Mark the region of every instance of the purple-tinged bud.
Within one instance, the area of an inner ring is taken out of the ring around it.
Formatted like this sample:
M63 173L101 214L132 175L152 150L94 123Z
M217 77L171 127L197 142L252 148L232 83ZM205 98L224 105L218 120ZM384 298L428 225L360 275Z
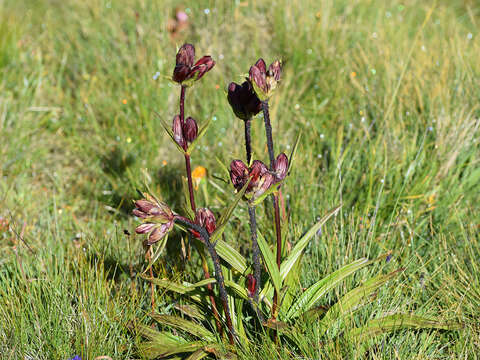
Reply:
M230 176L232 183L235 188L235 189L240 190L245 184L248 180L248 175L249 171L247 166L240 160L233 160L230 165Z
M233 82L229 84L227 98L231 106L233 111L237 117L243 120L249 120L261 110L261 103L254 91L249 81L245 81L241 86Z
M247 277L247 289L248 295L249 297L253 297L255 292L256 283L256 279L255 278L252 274L248 274Z
M185 43L187 44L182 45L178 51L176 57L176 65L181 64L186 65L190 67L192 67L194 63L195 53L195 49L193 45L191 44Z
M268 99L271 95L274 89L276 88L281 76L281 62L277 60L272 63L269 67L267 72L265 63L263 59L259 59L255 65L250 68L249 75L249 79L252 84L253 88L257 95L259 99L263 101Z
M150 232L155 226L155 224L151 223L144 223L138 226L137 226L135 230L137 234L142 234Z
M186 146L185 138L183 133L181 120L179 115L175 115L173 119L172 130L174 139L180 147L181 146L184 150Z
M258 197L264 193L269 189L271 185L275 183L275 177L270 173L268 172L262 176L258 182L256 188L254 196Z
M214 67L215 63L215 61L210 57L212 56L204 56L196 62L192 69L191 68L191 73L189 74L189 78L194 78L195 80L199 80L205 73L209 71Z
M157 242L167 235L172 229L174 224L172 220L170 222L162 224L159 226L157 225L153 230L148 237L147 244L147 245L151 245Z
M185 122L185 124L183 130L184 137L186 141L190 143L194 141L197 137L198 131L198 127L196 122L192 117L188 117Z
M257 186L259 180L262 176L268 172L268 169L264 163L258 160L254 160L249 170L249 176L251 179L251 181L247 190L247 191L250 190L256 186Z
M266 77L265 73L262 73L256 66L252 66L249 71L249 79L252 84L255 91L257 95L260 99L262 99L266 98L265 94L266 94L268 90L267 89Z
M169 207L152 196L148 194L144 193L145 199L135 201L136 208L132 211L134 215L143 219L150 219L150 222L157 223L165 223L173 220L173 213Z
M138 209L134 209L132 212L134 216L136 216L143 219L144 217L145 219L148 215L144 212L142 212L142 211Z
M172 79L177 82L185 86L191 85L190 79L199 80L207 72L212 69L216 62L209 56L204 56L195 63L195 49L193 45L189 44L184 44L179 50L176 56L176 66L175 66Z
M135 205L138 209L140 211L148 214L149 212L155 205L151 202L144 199L139 200L135 201Z
M281 62L278 60L276 60L270 65L267 73L267 77L273 77L274 80L278 82L280 80L281 74Z
M266 72L266 64L262 57L260 60L259 58L255 64L255 65L261 72L265 74Z
M281 181L282 180L286 177L288 168L288 160L287 156L283 153L282 153L277 156L277 157L275 161L274 168L275 173L277 178L277 180Z
M205 228L209 234L211 234L215 231L216 227L216 222L215 217L212 211L206 208L200 208L196 210L195 223Z

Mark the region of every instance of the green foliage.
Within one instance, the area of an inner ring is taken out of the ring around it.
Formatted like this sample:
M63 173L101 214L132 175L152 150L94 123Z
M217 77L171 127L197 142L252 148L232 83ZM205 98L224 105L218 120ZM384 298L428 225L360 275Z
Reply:
M83 1L33 2L5 0L0 6L0 353L11 359L69 359L76 353L87 359L107 355L115 359L135 359L146 340L128 327L129 323L151 327L149 282L139 276L147 267L140 237L133 233L137 221L130 216L136 188L148 187L179 212L185 202L181 191L184 163L153 111L168 123L178 108L177 88L169 83L177 46L188 40L217 61L217 66L191 89L185 111L203 124L211 120L210 128L196 146L192 166L203 165L209 172L204 182L210 197L198 200L217 214L232 201L224 166L233 158L243 158L243 125L226 105L224 90L230 80L243 82L243 75L261 54L268 62L279 57L285 60L284 77L271 102L276 151L291 152L297 133L302 132L290 177L282 185L289 226L283 233L285 240L283 264L298 241L326 210L342 203L336 217L321 226L321 235L314 233L294 265L298 271L280 273L299 277L285 279L282 306L288 307L308 287L357 258L375 258L393 250L391 263L375 263L344 279L299 320L315 313L317 320L359 286L401 267L406 270L358 301L372 306L353 306L343 318L332 315L333 322L325 336L320 321L295 321L295 343L285 330L277 348L268 330L258 327L240 274L251 272L246 207L239 204L225 228L225 244L236 251L234 266L223 257L222 264L231 270L232 280L226 279L228 295L247 312L244 332L256 334L258 340L238 352L238 359L296 357L341 359L354 357L349 351L357 345L345 337L335 335L396 311L444 321L458 318L466 326L457 332L400 330L373 340L368 356L381 359L409 358L475 358L479 346L479 201L478 52L478 9L473 1L334 1L216 2L202 0L188 3L191 25L177 37L171 38L166 24L178 2ZM203 278L195 253L189 263L180 258L182 240L177 232L169 237L167 247L152 267L156 279L176 279L180 285L193 284ZM184 298L157 286L156 300L158 312L178 315ZM252 122L254 158L266 159L262 121L257 117ZM270 244L272 238L270 210L259 207L259 227ZM274 288L266 279L262 312L268 310ZM197 300L205 295L205 286L188 293L195 299L187 305L204 308ZM214 356L203 343L194 353ZM333 336L333 347L321 346ZM426 14L434 8L429 21L423 26Z

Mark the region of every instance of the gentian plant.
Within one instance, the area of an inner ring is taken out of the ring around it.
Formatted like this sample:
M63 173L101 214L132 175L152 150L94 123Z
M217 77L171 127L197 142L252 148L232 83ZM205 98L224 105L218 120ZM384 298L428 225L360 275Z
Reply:
M160 324L160 331L148 326L136 325L136 331L148 340L141 343L139 350L145 358L158 358L176 356L198 359L208 356L221 358L234 356L238 349L252 347L261 336L270 336L276 345L289 343L294 351L303 352L297 338L303 336L299 323L315 320L324 347L332 346L338 334L361 343L360 349L365 349L372 339L384 333L406 328L457 329L461 324L454 322L443 322L414 315L397 313L372 320L359 327L343 328L341 332L332 330L353 316L354 311L371 300L371 295L381 286L402 272L402 268L386 274L380 274L366 281L346 294L328 307L318 306L319 301L346 278L373 263L387 258L389 253L372 260L362 258L342 267L305 289L298 285L302 256L309 242L327 221L338 213L340 205L329 211L297 240L288 239L293 245L290 250L286 250L287 235L281 231L288 228L288 219L280 216L282 186L290 173L300 136L296 140L290 155L275 153L269 110L269 101L281 83L282 64L277 59L267 68L264 60L260 59L250 68L248 78L240 85L232 82L228 87L227 99L234 114L245 123L245 160L233 159L229 166L232 200L218 218L208 208L197 208L190 161L195 146L207 129L209 122L198 128L197 121L191 117L185 118L184 108L186 91L214 67L215 63L210 56L205 56L196 62L194 45L184 44L178 52L172 79L180 85L179 114L174 116L171 126L160 118L161 123L185 160L186 178L186 207L179 214L152 194L143 193L143 199L137 200L133 213L142 223L137 226L136 233L146 235L145 246L158 246L157 254L164 249L169 233L176 228L184 233L187 241L196 247L203 271L203 277L192 283L180 283L167 279L154 278L152 270L152 256L149 264L150 276L144 276L152 285L152 312L150 316ZM236 207L243 203L248 209L251 244L251 258L245 256L224 240L224 231ZM251 135L251 121L261 111L263 115L268 155L268 166L259 159L252 160ZM272 244L263 235L257 224L257 207L271 202L263 200L272 197L274 218L275 240ZM159 313L154 304L154 285L174 295L177 301L173 309Z

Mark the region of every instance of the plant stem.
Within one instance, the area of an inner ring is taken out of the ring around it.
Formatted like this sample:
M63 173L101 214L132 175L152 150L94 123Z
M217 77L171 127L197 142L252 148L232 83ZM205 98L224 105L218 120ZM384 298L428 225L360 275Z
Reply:
M270 121L269 109L268 100L266 100L262 102L262 106L264 117L265 128L266 132L267 144L268 151L270 163L270 170L272 171L274 167L275 160L274 149L272 133L272 129Z
M196 206L194 196L194 191L193 186L192 175L190 159L190 155L186 153L184 154L185 158L185 161L187 178L188 184L189 196L191 208L194 214L196 213Z
M272 127L271 127L269 111L268 100L262 102L262 106L264 117L265 127L267 140L267 144L270 162L270 171L274 170L275 161L274 148L272 133ZM282 243L281 236L280 215L278 197L278 195L273 195L274 210L275 218L276 242L277 251L276 256L277 265L280 270L281 264L281 253ZM272 309L272 318L275 319L277 314L278 298L278 294L275 290L274 295Z
M153 281L151 281L151 301L152 313L154 312L155 308L155 285ZM149 264L150 264L151 260L151 256L152 246L149 246L147 249L146 254L146 258ZM149 270L151 279L155 278L154 277L153 271L153 267L151 265Z
M181 85L180 103L180 118L182 127L183 129L184 123L184 109L185 97L186 87L182 86Z
M223 274L220 263L220 260L214 246L210 241L210 236L205 228L193 223L186 218L180 216L176 216L174 221L188 228L194 230L200 234L201 240L206 246L209 253L212 259L215 271L215 277L217 281L218 286L220 295L224 309L227 325L229 331L228 335L230 344L234 346L234 338L235 334L232 323L225 285Z
M214 296L212 284L207 284L208 295L211 303L212 305L212 310L215 320L217 330L219 333L221 338L223 335L223 328L221 324L219 315ZM202 262L202 266L206 280L210 278L210 275L207 262L204 255L203 250L201 247L197 246L197 249L201 257Z
M190 155L186 153L184 155L185 159L186 171L187 176L190 204L190 205L194 215L196 212L196 206L194 197L194 193L191 168ZM212 284L208 284L207 287L208 293L216 323L217 330L221 336L223 332L214 296ZM180 102L180 116L182 127L183 129L184 121L184 108L186 87L181 86ZM203 249L198 249L199 252L202 259L202 266L204 274L205 279L209 279L210 275L208 269L208 265L205 258L204 254L202 253Z
M261 278L261 270L260 255L260 251L257 239L256 211L256 206L248 206L250 228L252 243L252 255L254 266L254 276L255 280L254 297L255 302L258 304L258 295L260 286Z
M249 120L245 120L245 139L246 155L247 165L250 165L251 159L251 134L250 136L251 128L251 119L247 119Z

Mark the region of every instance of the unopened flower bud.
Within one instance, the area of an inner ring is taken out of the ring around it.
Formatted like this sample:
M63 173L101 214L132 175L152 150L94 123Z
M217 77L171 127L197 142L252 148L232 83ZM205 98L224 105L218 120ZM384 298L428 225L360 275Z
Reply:
M135 230L137 234L142 234L150 232L155 226L155 224L151 223L144 223L140 225L135 229Z
M248 295L249 297L253 297L255 292L256 283L256 279L255 278L252 274L248 274L247 277L247 289Z
M189 44L184 44L179 50L176 56L176 64L174 70L172 79L177 82L185 86L189 86L190 82L184 83L188 80L193 79L193 81L198 80L215 65L215 61L209 56L204 56L194 64L195 53L195 49L193 45Z
M172 229L174 224L172 220L169 222L164 224L158 225L155 227L148 237L147 244L147 245L151 245L157 242L167 235Z
M185 122L185 124L183 130L184 137L186 141L190 143L192 142L197 138L198 128L196 121L191 117L188 117Z
M256 188L254 196L258 197L267 191L270 187L275 181L275 177L270 173L268 172L262 176L258 182Z
M241 86L233 82L229 84L227 98L231 106L233 111L237 117L243 120L249 120L261 110L261 103L254 91L249 81L245 81Z
M282 153L277 156L277 157L275 161L274 168L275 173L277 178L277 180L281 181L282 180L286 177L288 168L288 160L287 156L283 153Z
M193 66L194 62L195 54L195 49L193 45L191 44L185 43L187 44L182 45L178 51L176 57L176 63L178 64L182 64L186 65L190 67Z
M266 65L263 59L259 59L255 65L250 68L249 75L250 82L251 82L256 93L260 100L267 100L271 95L274 89L276 88L281 76L281 63L277 60L272 63L269 67L268 71L266 71Z
M212 211L206 208L200 208L196 210L195 223L205 228L209 234L211 234L215 231L216 227L216 222L215 217Z
M249 170L249 176L251 179L248 190L256 186L259 180L264 174L268 172L268 169L264 163L258 160L254 160Z
M276 60L270 65L267 73L267 76L273 77L274 80L278 82L280 80L281 74L281 64L279 60Z
M199 80L203 75L214 67L215 63L215 61L210 57L212 56L204 56L199 60L197 61L191 70L191 75L189 75L190 77L196 79L194 80Z
M235 189L240 190L245 184L248 180L248 173L249 171L247 166L240 160L233 160L230 165L230 176L232 183L235 188Z
M174 139L177 143L180 146L185 149L186 144L182 128L182 125L181 120L179 115L175 115L173 119L172 130Z

